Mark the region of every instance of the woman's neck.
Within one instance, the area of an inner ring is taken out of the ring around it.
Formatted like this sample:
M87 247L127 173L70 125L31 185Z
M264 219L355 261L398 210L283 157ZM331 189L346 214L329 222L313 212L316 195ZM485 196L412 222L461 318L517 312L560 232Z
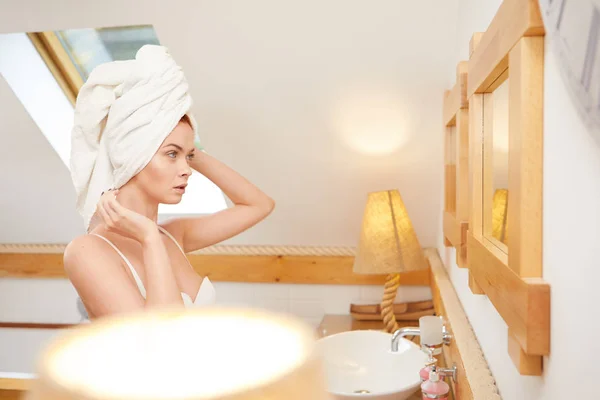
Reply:
M158 203L147 196L147 194L143 192L133 185L124 185L119 191L117 199L122 206L127 208L150 219L155 222L157 222L158 216Z

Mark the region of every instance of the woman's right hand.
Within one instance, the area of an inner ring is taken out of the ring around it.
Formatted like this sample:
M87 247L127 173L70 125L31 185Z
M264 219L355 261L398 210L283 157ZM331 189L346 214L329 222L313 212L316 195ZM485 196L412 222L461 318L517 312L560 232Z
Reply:
M157 224L148 218L127 208L122 206L117 200L118 190L110 190L102 194L100 201L98 203L96 213L100 215L108 230L134 239L143 244L159 232Z

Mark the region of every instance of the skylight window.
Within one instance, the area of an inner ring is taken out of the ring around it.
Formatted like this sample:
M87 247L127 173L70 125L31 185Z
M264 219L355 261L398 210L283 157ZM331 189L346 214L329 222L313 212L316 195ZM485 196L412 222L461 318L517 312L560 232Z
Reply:
M134 59L139 48L146 44L160 44L153 27L149 25L138 26L116 27L92 29L78 29L59 31L0 35L0 46L3 50L0 59L0 72L68 169L70 150L70 131L73 120L73 110L78 91L95 67L103 63L118 60ZM176 205L161 205L160 212L170 214L208 214L227 208L223 192L209 180L194 171L182 202Z

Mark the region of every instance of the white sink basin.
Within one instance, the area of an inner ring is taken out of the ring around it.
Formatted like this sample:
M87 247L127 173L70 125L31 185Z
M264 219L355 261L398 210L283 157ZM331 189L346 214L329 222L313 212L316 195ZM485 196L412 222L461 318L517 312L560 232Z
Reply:
M358 330L336 334L322 338L317 341L317 346L323 357L324 361L328 390L334 399L341 399L403 400L407 399L416 392L420 384L419 370L425 365L428 357L417 345L407 339L400 339L398 353L392 353L390 349L392 335L381 331L369 330Z

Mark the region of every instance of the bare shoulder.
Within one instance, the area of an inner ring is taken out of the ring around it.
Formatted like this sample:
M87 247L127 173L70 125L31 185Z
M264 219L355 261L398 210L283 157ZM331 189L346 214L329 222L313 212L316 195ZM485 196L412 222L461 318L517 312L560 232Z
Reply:
M96 236L87 234L80 236L71 241L65 249L63 257L65 272L81 298L90 316L95 318L124 311L139 309L144 306L144 301L134 281L128 275L117 252L112 249L108 243Z
M66 247L63 256L63 260L65 271L69 274L81 269L86 268L92 263L97 264L100 260L104 265L109 264L116 264L111 262L113 257L107 257L107 250L108 244L101 239L93 235L87 234L76 237Z

